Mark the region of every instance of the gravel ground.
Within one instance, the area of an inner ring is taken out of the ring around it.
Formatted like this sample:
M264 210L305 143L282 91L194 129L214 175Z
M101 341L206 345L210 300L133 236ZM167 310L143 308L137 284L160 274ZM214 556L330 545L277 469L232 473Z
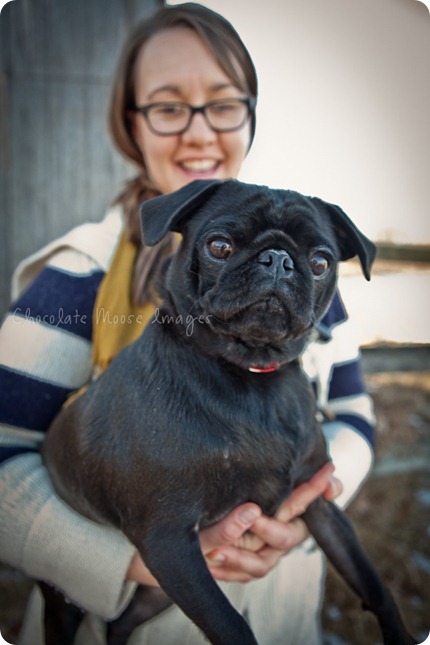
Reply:
M349 508L348 514L355 526L363 544L396 598L409 629L424 642L430 628L430 472L428 465L430 460L430 372L390 372L369 374L366 379L378 416L378 440L376 466L373 474ZM325 600L322 614L326 645L380 645L381 641L378 628L372 616L362 611L359 601L329 566ZM6 567L0 567L0 628L3 636L10 642L15 643L31 582L17 572Z

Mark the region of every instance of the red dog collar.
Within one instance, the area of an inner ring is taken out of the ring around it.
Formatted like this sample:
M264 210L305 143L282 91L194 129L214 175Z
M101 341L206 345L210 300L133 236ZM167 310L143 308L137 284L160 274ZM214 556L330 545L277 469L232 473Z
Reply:
M271 363L266 366L251 365L247 370L253 373L268 373L273 372L278 370L280 366L280 363L276 362Z

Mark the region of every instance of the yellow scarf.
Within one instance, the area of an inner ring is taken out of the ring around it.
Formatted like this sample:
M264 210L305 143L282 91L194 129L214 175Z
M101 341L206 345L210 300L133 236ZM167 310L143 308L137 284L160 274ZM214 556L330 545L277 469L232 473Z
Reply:
M142 306L134 305L132 295L132 283L134 268L138 248L128 240L124 231L119 242L110 267L99 287L93 312L93 355L94 377L105 369L116 354L130 343L137 339L154 313L155 305L149 301Z
M149 301L143 305L134 304L132 294L132 285L136 258L138 250L136 246L128 240L125 231L121 237L114 254L112 262L99 287L93 312L93 339L92 360L93 368L92 379L97 378L108 366L117 353L138 338L153 315L156 308L155 304ZM69 395L63 406L67 406L87 390L90 383ZM175 234L174 246L177 247L181 238L180 234Z

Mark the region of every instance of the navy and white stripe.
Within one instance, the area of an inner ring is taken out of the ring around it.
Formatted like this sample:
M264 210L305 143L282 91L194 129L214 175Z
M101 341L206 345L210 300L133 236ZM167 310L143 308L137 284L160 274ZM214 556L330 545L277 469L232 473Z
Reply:
M10 308L5 318L0 335L0 386L2 393L0 408L0 462L18 454L37 450L44 433L70 393L85 384L91 376L92 330L92 313L97 292L104 273L88 256L76 261L76 253L71 250L61 252L40 273L31 285ZM72 273L73 258L80 271Z
M303 366L310 379L317 397L318 404L323 408L327 408L335 416L337 421L342 421L363 436L370 445L374 445L374 417L372 403L365 390L361 368L360 355L355 339L355 334L342 302L340 295L336 293L332 303L322 321L325 330L330 335L330 340L326 341L322 340L310 345L303 357Z
M70 333L85 338L90 341L92 336L92 308L103 273L99 271L85 275L85 284L83 284L83 276L70 274L56 268L48 266L41 273L35 281L14 304L11 312L17 324L21 321L24 325L26 321L35 321Z

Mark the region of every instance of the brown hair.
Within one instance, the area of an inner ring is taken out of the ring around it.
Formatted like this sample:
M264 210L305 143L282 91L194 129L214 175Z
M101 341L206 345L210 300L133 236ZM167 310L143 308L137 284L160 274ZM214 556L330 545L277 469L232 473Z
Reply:
M186 3L181 5L161 7L155 14L139 23L132 31L124 47L115 76L112 90L108 116L109 128L114 143L119 151L138 166L139 174L128 182L116 201L123 205L128 236L130 240L137 244L141 244L139 216L139 207L143 201L156 195L157 191L151 184L142 155L133 138L131 121L128 115L135 104L135 76L136 62L141 49L152 36L166 29L177 27L185 27L193 29L208 47L225 73L251 98L257 99L257 77L252 60L244 44L231 24L220 15L207 8L195 3ZM155 273L162 259L171 247L171 240L165 239L156 247L142 247L136 264L134 294L137 302L143 302L149 298L149 288ZM251 145L255 131L255 110L251 114Z

